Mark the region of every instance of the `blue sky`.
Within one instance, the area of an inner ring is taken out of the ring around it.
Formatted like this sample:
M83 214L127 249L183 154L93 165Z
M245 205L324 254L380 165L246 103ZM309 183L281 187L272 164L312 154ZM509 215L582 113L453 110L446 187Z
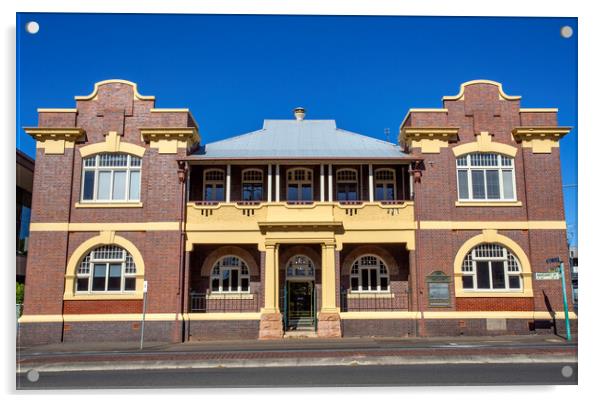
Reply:
M307 119L336 119L338 127L383 139L385 128L390 128L390 139L395 140L399 126L409 108L440 107L442 95L456 95L461 82L482 78L502 82L506 94L522 96L522 107L559 107L559 125L575 127L561 142L562 179L565 185L577 184L577 18L522 18L269 16L94 14L54 14L19 13L17 19L17 147L33 157L35 142L22 131L22 126L37 126L37 107L75 107L73 96L90 94L95 82L111 78L120 78L138 82L141 94L157 96L157 107L189 107L198 122L204 143L259 129L265 118L292 119L292 108L300 105L307 108ZM577 241L577 187L565 187L564 192L569 237L574 245ZM40 31L33 36L23 28L30 19L40 23ZM572 26L575 34L567 40L559 34L564 25Z

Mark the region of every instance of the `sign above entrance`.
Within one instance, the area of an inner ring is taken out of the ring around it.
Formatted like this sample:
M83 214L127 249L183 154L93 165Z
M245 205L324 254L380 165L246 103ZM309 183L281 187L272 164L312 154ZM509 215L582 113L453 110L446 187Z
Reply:
M535 279L538 280L560 280L561 276L559 272L545 272L543 273L535 273Z

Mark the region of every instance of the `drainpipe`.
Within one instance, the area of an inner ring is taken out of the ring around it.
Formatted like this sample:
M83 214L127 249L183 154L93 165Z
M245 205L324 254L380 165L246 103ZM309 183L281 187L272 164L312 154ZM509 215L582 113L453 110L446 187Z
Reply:
M178 169L178 179L180 184L181 192L180 215L180 227L179 250L179 278L178 295L180 295L180 313L182 316L182 320L181 339L183 343L185 340L186 328L186 324L183 317L185 305L185 298L187 297L187 293L185 289L185 275L184 271L186 254L184 249L185 247L185 240L186 234L185 230L186 214L186 181L188 173L188 164L184 161L178 161L179 168Z

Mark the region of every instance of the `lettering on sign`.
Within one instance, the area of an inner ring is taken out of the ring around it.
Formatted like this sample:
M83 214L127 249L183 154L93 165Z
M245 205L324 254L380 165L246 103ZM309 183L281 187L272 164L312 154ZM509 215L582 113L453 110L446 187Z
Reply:
M543 273L535 273L535 279L538 280L561 280L560 273L556 272L545 272Z

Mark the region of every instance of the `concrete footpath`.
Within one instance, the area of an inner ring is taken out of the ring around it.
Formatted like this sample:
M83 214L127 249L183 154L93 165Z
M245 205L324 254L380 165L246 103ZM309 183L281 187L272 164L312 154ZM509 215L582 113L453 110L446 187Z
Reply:
M303 339L193 342L176 344L148 342L141 351L138 343L125 342L121 343L54 344L41 346L17 348L16 357L17 373L24 373L34 369L39 372L118 370L282 367L330 366L450 364L556 363L577 363L577 344L556 336L498 336L494 337L417 338L360 338L330 339L307 338Z

